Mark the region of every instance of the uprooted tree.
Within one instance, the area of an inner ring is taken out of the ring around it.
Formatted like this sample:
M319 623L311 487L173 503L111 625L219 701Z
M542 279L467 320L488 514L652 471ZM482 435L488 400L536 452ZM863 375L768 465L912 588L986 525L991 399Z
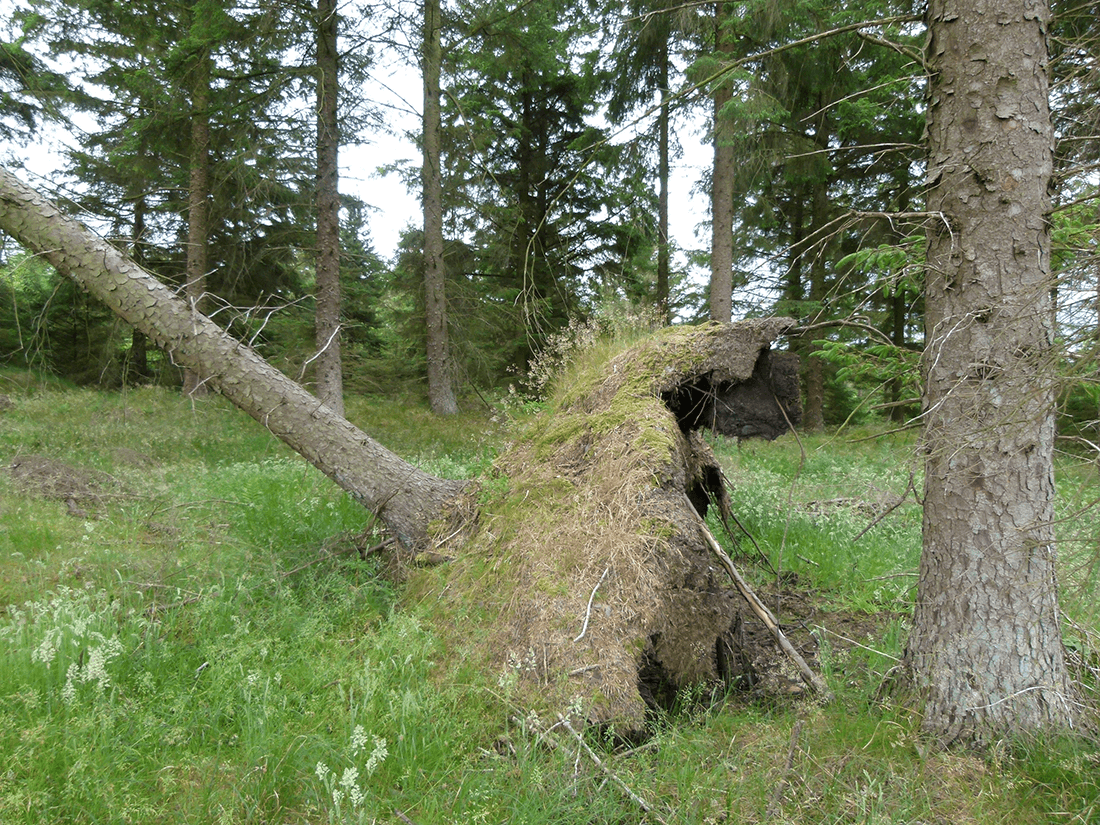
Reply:
M0 228L82 285L112 310L317 467L371 511L406 545L449 554L450 564L411 579L410 589L434 591L441 627L487 667L512 668L541 707L562 709L579 700L590 720L618 722L621 730L640 726L649 694L708 679L747 677L753 665L740 644L740 597L715 561L716 547L701 518L712 504L727 513L729 501L715 457L698 432L704 426L736 437L775 437L797 423L800 413L796 357L769 348L792 322L778 318L662 331L575 383L554 415L541 418L496 465L503 484L476 485L436 478L403 461L336 414L137 265L7 172L0 168Z

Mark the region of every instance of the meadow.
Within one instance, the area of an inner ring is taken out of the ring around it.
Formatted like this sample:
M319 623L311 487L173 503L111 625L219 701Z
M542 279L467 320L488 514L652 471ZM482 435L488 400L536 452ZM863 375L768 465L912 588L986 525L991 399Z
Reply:
M686 690L671 708L654 712L646 741L626 743L607 730L585 730L582 742L513 705L504 675L478 672L454 655L426 619L427 610L383 575L378 553L363 553L382 539L370 515L256 424L216 397L193 403L162 387L99 393L20 372L2 372L0 392L11 401L0 413L0 823L700 823L1085 823L1100 820L1100 748L1091 736L1004 742L989 754L943 753L922 739L914 711L882 699L878 688L904 648L920 550L920 476L914 432L889 433L884 425L764 443L715 439L743 533L712 524L744 570L763 590L775 581L813 607L796 618L818 640L815 661L837 698L825 707L806 696ZM441 422L417 399L351 398L348 418L407 459L440 476L472 478L485 472L512 432L507 416L482 406ZM1059 468L1061 558L1067 647L1090 698L1098 616L1096 467L1065 454Z

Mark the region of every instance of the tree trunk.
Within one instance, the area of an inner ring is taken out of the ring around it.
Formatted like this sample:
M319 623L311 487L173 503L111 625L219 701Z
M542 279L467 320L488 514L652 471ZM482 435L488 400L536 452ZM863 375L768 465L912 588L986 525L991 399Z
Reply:
M443 504L464 488L465 482L439 479L420 471L381 446L265 362L250 348L236 340L121 253L70 218L8 172L0 168L0 228L76 281L169 354L175 362L203 377L206 383L262 424L382 519L390 530L408 544L423 539L428 524L440 514Z
M669 35L666 33L660 47L660 86L661 104L658 118L659 164L658 243L656 298L657 307L662 319L666 324L671 322L670 292L669 194L670 161L669 106L670 91L669 84Z
M732 317L733 217L733 199L735 164L732 124L723 111L733 97L728 79L722 79L714 92L714 163L712 175L711 209L712 217L711 276L709 296L709 316L711 320L730 322ZM728 15L724 1L716 4L716 49L720 56L730 57L732 50L724 30Z
M440 123L440 77L442 57L440 38L440 0L424 0L424 28L423 85L424 103L423 126L423 169L424 247L426 314L426 340L429 402L433 412L442 415L456 414L457 406L450 367L443 246L443 222Z
M1049 184L1052 166L1052 130L1047 97L1045 30L1047 5L1016 0L931 0L928 60L930 76L928 210L943 215L930 223L928 233L924 418L926 459L924 539L914 625L904 659L924 710L924 729L946 744L983 747L1009 733L1071 727L1077 713L1063 652L1058 613L1053 524L1053 323L1050 294Z
M317 66L317 206L316 229L317 255L315 273L316 293L315 328L317 353L315 363L317 396L338 415L344 415L340 329L341 308L338 167L339 130L338 125L338 15L335 0L317 0L316 62Z
M210 129L209 114L211 67L211 56L204 50L197 58L191 79L190 168L188 219L188 242L186 260L186 279L185 294L193 312L200 313L204 311L206 300L206 274L208 269L209 201L211 193L210 178ZM201 376L191 369L185 369L183 392L193 398L205 395L207 390Z
M891 325L892 341L899 351L904 350L906 343L906 324L908 312L907 300L907 294L900 277L888 301L891 312L892 321ZM888 400L891 405L890 419L897 424L902 424L907 420L908 416L905 406L901 403L904 384L900 376L890 380L888 391Z
M133 329L131 335L131 345L123 375L124 384L130 385L139 383L149 378L147 339L139 330ZM143 192L138 192L132 196L134 200L134 215L131 240L131 257L139 265L143 264L144 258L146 199Z
M820 237L828 220L827 209L827 191L823 179L812 183L811 206L811 224L808 237L814 240L810 265L810 296L815 320L821 318L826 294L826 240ZM821 348L811 336L805 343L804 368L805 398L803 425L808 432L819 432L824 429L825 385L825 363L819 354Z

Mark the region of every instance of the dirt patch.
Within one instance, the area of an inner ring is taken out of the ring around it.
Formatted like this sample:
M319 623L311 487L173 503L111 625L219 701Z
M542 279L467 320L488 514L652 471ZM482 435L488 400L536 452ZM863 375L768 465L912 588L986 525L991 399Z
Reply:
M830 666L847 673L849 655L863 647L873 647L891 622L897 620L897 615L889 612L869 613L821 609L825 600L821 593L799 587L796 583L788 583L780 587L774 585L757 588L757 594L777 617L784 633L793 646L813 669L819 671L823 664L821 655L822 645L828 646ZM750 663L756 682L751 686L759 693L770 695L802 695L808 693L807 688L790 662L781 652L770 631L755 616L745 616L742 640L744 655Z
M152 469L158 467L160 463L152 457L139 451L123 447L118 447L113 452L114 459L117 463L126 465L137 469L146 470Z
M126 496L126 491L118 480L106 473L74 467L47 456L29 454L17 456L10 463L8 470L17 488L26 494L66 502L72 514L79 517L87 517L86 508L102 505L108 500Z

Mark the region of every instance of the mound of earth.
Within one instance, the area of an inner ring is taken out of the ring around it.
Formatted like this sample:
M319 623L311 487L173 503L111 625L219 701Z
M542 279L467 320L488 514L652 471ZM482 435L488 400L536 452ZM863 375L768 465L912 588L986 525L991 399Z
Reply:
M97 471L74 467L47 456L29 454L16 456L10 463L8 470L17 488L27 494L65 502L73 514L83 517L87 515L81 508L99 504L108 498L116 497L122 492L120 483L110 475Z
M770 344L793 323L787 318L665 329L588 374L574 372L553 410L541 416L497 463L497 478L484 480L479 501L457 509L437 533L436 551L445 545L452 564L412 574L411 593L435 605L437 619L463 654L496 671L499 681L523 707L549 713L578 711L593 723L613 723L619 731L642 729L647 706L686 686L706 682L752 681L753 653L744 649L745 604L713 557L697 517L714 505L728 513L729 501L715 456L699 431L703 426L731 436L774 438L800 420L797 356L771 350Z

